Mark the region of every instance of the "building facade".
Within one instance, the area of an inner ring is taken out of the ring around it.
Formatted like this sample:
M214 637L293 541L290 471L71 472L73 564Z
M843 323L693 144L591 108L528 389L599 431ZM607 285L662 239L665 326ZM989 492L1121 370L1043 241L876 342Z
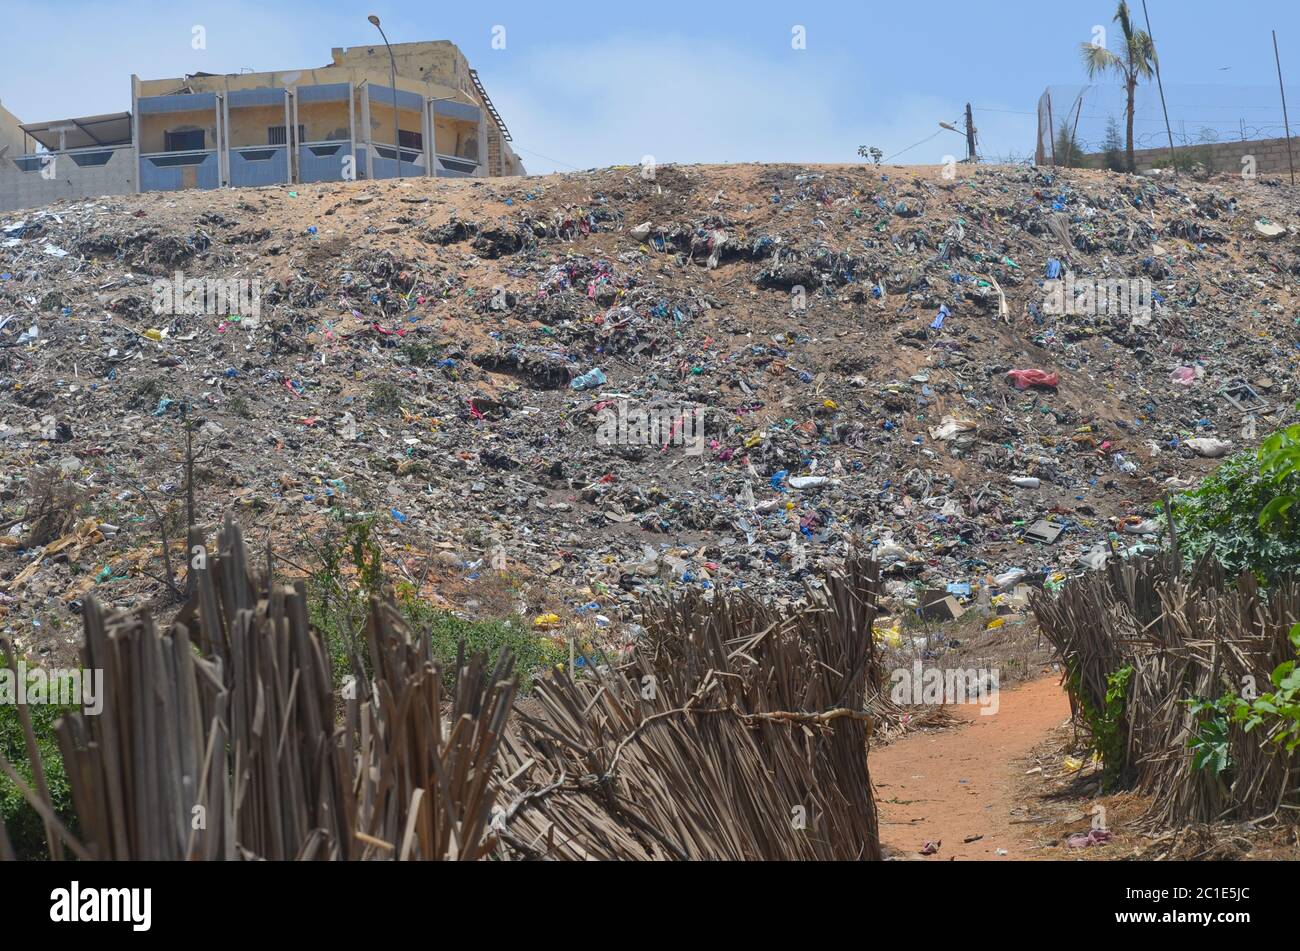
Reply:
M507 129L477 75L454 43L438 41L392 45L392 61L385 45L333 49L331 64L314 69L232 74L195 74L176 79L143 80L132 75L130 112L37 123L20 123L0 110L0 210L36 206L60 199L145 192L406 177L487 177L525 174Z

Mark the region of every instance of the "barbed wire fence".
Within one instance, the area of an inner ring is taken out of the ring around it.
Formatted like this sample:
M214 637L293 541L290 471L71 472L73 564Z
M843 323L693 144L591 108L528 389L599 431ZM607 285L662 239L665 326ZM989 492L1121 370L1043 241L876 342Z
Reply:
M1286 138L1287 131L1283 118L1280 91L1277 87L1238 85L1165 85L1170 124L1167 131L1158 93L1154 83L1138 86L1135 96L1133 144L1135 150L1168 148L1171 132L1175 149L1229 143L1246 143ZM1047 87L1040 98L1037 111L1037 137L1035 152L1038 162L1050 163L1054 144L1060 142L1064 130L1078 151L1086 155L1100 155L1116 144L1108 134L1113 121L1120 152L1124 151L1126 132L1126 96L1123 87L1112 84L1056 85ZM1286 90L1288 101L1300 101L1300 88Z

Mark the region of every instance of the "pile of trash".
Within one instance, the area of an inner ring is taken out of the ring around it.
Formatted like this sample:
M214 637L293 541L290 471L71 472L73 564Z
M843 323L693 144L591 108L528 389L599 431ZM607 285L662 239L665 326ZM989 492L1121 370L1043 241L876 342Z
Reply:
M194 521L209 536L229 509L256 535L304 539L284 557L305 566L308 542L334 517L373 519L392 579L458 611L486 611L475 587L491 576L510 579L515 610L619 644L636 638L640 599L648 592L738 590L778 605L804 598L806 579L862 550L883 564L887 595L901 608L917 606L920 591L941 591L960 608L1011 598L1152 547L1162 530L1154 505L1286 420L1297 399L1296 200L1274 180L1193 182L1011 166L917 168L775 166L620 168L519 180L407 180L140 195L74 202L0 216L0 626L34 654L75 646L85 595L125 609L166 591L160 524L171 523L171 571L185 573L185 428L196 446ZM82 534L35 538L31 483L38 472L66 483Z

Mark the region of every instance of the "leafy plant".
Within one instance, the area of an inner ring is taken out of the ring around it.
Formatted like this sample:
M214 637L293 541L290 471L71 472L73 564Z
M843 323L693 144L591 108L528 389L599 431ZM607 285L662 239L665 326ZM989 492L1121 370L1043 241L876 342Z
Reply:
M879 166L883 158L883 152L879 147L862 145L857 150L858 155L864 158L870 158L875 165Z
M56 813L64 822L75 830L75 820L70 789L53 726L64 713L76 709L55 704L31 704L28 708L45 772L46 781ZM7 776L0 774L0 811L17 859L32 860L49 858L43 821ZM33 788L33 778L25 738L16 706L6 703L0 705L0 751L15 768L29 788Z
M390 415L400 410L402 394L400 388L390 381L383 381L373 385L367 400L367 407L370 412L379 415Z
M1289 753L1300 747L1300 671L1295 660L1287 660L1274 669L1270 679L1274 690L1250 699L1228 693L1215 700L1192 700L1184 701L1198 718L1198 728L1187 744L1194 752L1193 764L1197 769L1211 768L1219 775L1231 766L1229 754L1229 723L1240 725L1246 734L1262 727L1270 739ZM1300 624L1295 624L1289 633L1290 641L1300 655Z
M1223 774L1231 765L1229 751L1229 720L1234 697L1229 695L1214 700L1195 699L1183 701L1197 720L1197 728L1188 741L1188 747L1194 751L1193 766L1197 769L1212 768L1216 774Z
M1237 697L1233 709L1234 720L1248 733L1259 727L1266 727L1271 738L1290 752L1300 747L1300 672L1294 659L1281 664L1272 672L1271 681L1275 689L1250 701ZM1290 630L1289 640L1300 653L1300 623Z
M1067 167L1081 167L1084 163L1085 155L1067 119L1062 119L1058 127L1055 144L1055 156L1058 164Z
M528 628L524 620L516 617L503 620L468 620L414 597L399 598L399 605L411 629L418 634L428 634L434 660L441 662L449 677L453 675L459 648L463 642L466 655L482 652L488 655L489 663L494 663L503 649L509 649L515 658L515 668L519 675L521 692L527 693L536 679L547 670L567 661L567 648L548 637L540 636Z
M351 659L355 651L365 665L369 657L360 647L358 639L368 608L369 595L380 591L383 582L382 551L374 536L374 517L328 527L316 550L316 567L307 582L310 621L323 635L330 657L333 678L336 687L351 669ZM350 576L345 574L345 568L351 568Z
M329 653L335 687L353 670L354 655L368 676L370 659L359 641L371 594L391 593L413 633L429 637L432 659L441 663L449 678L453 676L460 645L464 643L466 656L483 651L493 663L504 648L513 654L522 692L527 692L538 675L568 658L565 646L533 632L522 618L468 620L421 599L407 581L386 587L382 550L376 538L373 517L328 530L316 550L317 567L308 580L310 622L321 632Z
M1135 669L1131 665L1126 665L1107 675L1107 686L1102 710L1098 708L1082 688L1081 679L1077 669L1071 671L1068 687L1091 732L1094 747L1102 760L1102 791L1109 791L1120 784L1127 770L1127 734L1125 717L1129 684Z
M1291 450L1285 432L1269 437L1260 453L1244 452L1228 458L1194 490L1174 498L1173 521L1184 556L1194 560L1211 550L1230 575L1249 570L1266 583L1290 572L1300 571L1300 549L1283 529L1292 517L1291 509L1300 487L1300 473L1285 470Z
M1271 481L1279 494L1266 504L1260 514L1259 521L1261 528L1290 527L1300 512L1300 447L1300 422L1280 430L1267 437L1261 445L1258 455L1262 477Z
M1124 142L1117 122L1113 116L1108 118L1103 145L1105 168L1115 172L1125 171Z
M438 355L434 345L417 341L409 341L401 344L401 351L411 366L420 367L427 367L436 362Z

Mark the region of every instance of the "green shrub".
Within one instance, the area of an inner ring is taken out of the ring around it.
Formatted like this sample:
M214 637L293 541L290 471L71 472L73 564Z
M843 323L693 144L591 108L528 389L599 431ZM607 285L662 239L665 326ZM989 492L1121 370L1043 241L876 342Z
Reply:
M395 413L401 408L402 390L395 384L388 381L382 381L373 385L367 400L367 408L374 415L390 415Z
M54 723L65 713L77 708L48 704L33 704L28 707L45 771L46 780L56 812L67 826L74 824L70 789L54 731ZM0 774L0 811L17 859L46 859L48 855L43 822L18 789L4 774ZM0 703L0 750L30 788L35 790L24 734L16 705Z
M1107 676L1107 688L1102 709L1098 709L1082 686L1081 678L1077 669L1069 670L1067 687L1091 733L1094 748L1102 759L1101 790L1108 792L1118 787L1126 778L1128 772L1127 753L1128 736L1126 714L1128 688L1135 669L1127 664Z
M369 658L360 641L367 612L370 592L379 593L384 586L383 557L375 536L373 519L364 519L327 532L317 552L319 562L315 572L308 580L309 618L324 639L331 662L333 682L337 688L351 672L354 651L368 675ZM567 659L567 650L533 632L522 618L470 621L418 598L405 582L397 587L397 604L413 634L429 634L432 656L453 678L458 647L464 641L466 657L483 651L494 664L503 648L509 648L514 657L521 690L526 693L544 671ZM345 577L342 571L349 566L356 573Z
M1289 640L1297 652L1297 659L1283 662L1272 672L1270 681L1274 689L1248 701L1243 698L1237 699L1233 707L1234 722L1242 725L1246 733L1262 726L1275 743L1290 753L1300 747L1300 669L1296 669L1300 656L1300 623L1290 630Z
M1266 527L1261 527L1261 516L1268 510L1277 511L1274 499L1300 491L1300 476L1293 472L1279 476L1267 470L1259 455L1251 451L1235 455L1226 460L1194 490L1176 497L1173 506L1174 525L1184 557L1195 561L1212 548L1217 558L1230 575L1249 570L1266 583L1288 573L1300 571L1300 547L1288 525L1285 510Z
M429 367L438 360L438 348L434 345L418 341L407 341L401 345L401 351L410 365L417 367Z
M1289 753L1300 747L1300 670L1296 664L1300 659L1300 624L1295 624L1289 634L1289 640L1297 652L1297 659L1284 662L1274 669L1270 678L1274 690L1255 696L1247 697L1228 693L1214 700L1191 699L1183 701L1197 718L1197 729L1189 739L1188 745L1194 752L1193 766L1199 769L1211 768L1218 774L1231 769L1228 727L1230 722L1239 726L1247 733L1260 729L1278 747Z
M567 651L548 637L540 636L529 629L522 618L497 619L476 621L465 619L420 600L409 598L399 602L407 621L414 632L429 634L433 658L450 672L454 672L458 647L463 641L466 656L482 652L488 655L490 665L495 662L504 647L513 653L521 691L527 693L535 681L546 671L567 660Z
M1261 528L1285 531L1295 528L1300 516L1300 424L1293 424L1269 436L1260 447L1259 456L1261 473L1271 481L1277 494L1264 508L1259 517Z

